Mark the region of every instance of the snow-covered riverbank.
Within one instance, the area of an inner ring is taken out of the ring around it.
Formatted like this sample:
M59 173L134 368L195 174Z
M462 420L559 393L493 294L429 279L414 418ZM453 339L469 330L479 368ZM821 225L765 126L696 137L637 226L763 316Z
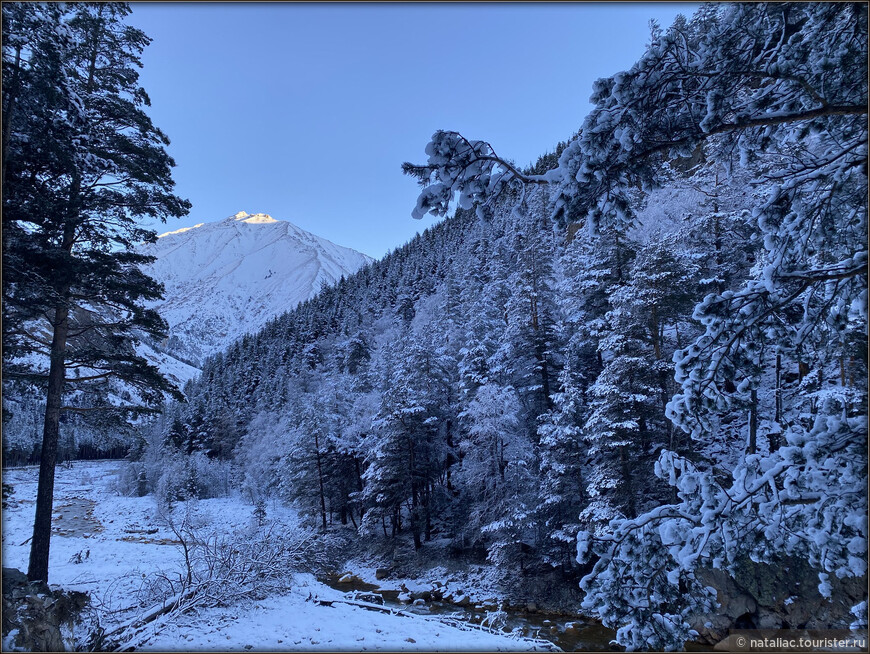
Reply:
M142 650L471 650L510 651L539 649L535 642L444 622L435 617L374 611L343 603L347 595L316 580L312 575L298 573L289 592L257 601L217 608L199 608L169 620L161 617L154 621L136 648ZM132 616L137 599L159 572L174 578L184 570L184 557L175 535L161 517L153 497L122 497L117 490L117 479L124 462L117 461L79 462L57 471L50 566L50 583L90 593L105 627ZM26 570L35 503L37 468L30 467L4 471L3 480L15 487L8 507L3 513L3 566ZM196 501L193 514L200 524L229 534L245 529L254 520L253 507L239 497ZM299 526L295 513L276 503L266 506L268 519L285 527Z

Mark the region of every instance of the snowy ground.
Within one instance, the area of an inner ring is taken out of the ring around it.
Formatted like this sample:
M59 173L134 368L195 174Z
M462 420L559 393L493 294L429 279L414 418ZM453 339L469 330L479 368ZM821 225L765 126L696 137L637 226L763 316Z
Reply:
M167 622L159 618L149 631L149 639L136 648L143 650L427 650L484 650L489 651L534 650L534 642L441 621L437 617L373 611L343 603L349 597L306 574L298 574L290 593L246 605L200 609ZM50 583L91 593L96 606L119 613L104 615L103 624L126 615L145 585L158 571L175 577L183 568L182 552L151 497L137 498L121 496L115 488L123 461L79 462L57 471L50 564ZM26 570L36 494L36 467L4 471L3 479L14 486L9 508L3 511L2 553L4 566ZM251 524L254 508L238 497L197 501L195 509L198 519L229 533ZM296 515L277 504L267 507L269 519L295 525Z
M530 650L530 643L477 630L462 630L427 617L405 613L396 615L371 611L339 603L345 594L321 584L308 575L301 575L300 582L289 595L262 601L238 613L214 609L203 612L197 617L164 630L148 643L148 648L160 650L178 648L202 649L325 650L428 650ZM322 600L340 600L331 606L324 606L305 600L312 593Z

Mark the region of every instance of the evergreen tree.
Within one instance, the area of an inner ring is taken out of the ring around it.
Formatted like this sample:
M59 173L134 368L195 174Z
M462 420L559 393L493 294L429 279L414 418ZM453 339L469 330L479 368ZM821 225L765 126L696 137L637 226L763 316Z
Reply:
M282 466L287 472L287 477L283 482L287 496L299 505L304 515L316 516L322 530L327 530L327 486L330 475L330 465L331 453L327 435L329 428L326 418L316 410L322 406L319 402L315 403L316 395L312 393L299 393L299 402L292 414L295 425L290 427L286 436L287 450Z
M526 402L531 423L552 407L552 395L555 389L559 366L560 330L558 311L555 300L555 238L552 232L539 222L543 217L539 212L535 212L536 219L519 220L505 236L510 242L512 256L508 286L511 293L505 308L507 323L502 339L500 356L513 370L512 383Z
M851 373L862 380L868 367L851 344L867 338L867 7L856 3L706 5L691 19L680 16L667 31L655 28L642 58L628 70L596 82L591 100L594 105L577 137L562 151L557 168L536 175L519 171L485 142L470 140L455 132L436 131L427 147L428 163L404 168L424 186L413 215L444 214L455 195L461 207L490 207L504 189L547 185L555 190L549 212L559 224L584 222L592 235L632 230L641 206L638 197L667 182L675 166L690 169L698 161L715 164L708 168L762 170L763 200L746 193L743 207L710 208L715 274L706 279L711 292L694 309L704 332L674 355L678 391L667 407L667 417L697 443L706 443L726 420L748 413L746 439L724 457L698 462L665 448L657 462L656 473L674 487L675 501L632 518L611 520L603 532L578 534L578 550L584 562L589 552L599 559L583 584L586 606L619 630L617 640L630 648L678 648L691 634L691 621L710 609L710 596L693 572L703 562L726 569L742 557L772 562L778 553L801 556L819 569L820 593L831 595L830 574L843 578L864 575L867 562L854 555L866 546L866 467L860 454L866 447L866 391L850 388ZM611 330L599 344L605 366L596 381L590 426L617 448L653 437L648 421L660 415L661 375L643 365L662 351L664 333L651 333L659 319L648 314L643 324L625 296L609 310ZM757 224L762 250L728 270L717 237L726 214L748 218ZM791 361L809 396L784 407L782 369ZM761 413L770 410L779 431L766 455L760 448ZM702 190L714 199L718 189L707 180ZM837 390L824 388L834 378Z
M98 399L85 408L68 392L83 393L90 389L104 399L103 389L93 385L108 378L119 379L138 392L139 401L127 407L145 411L175 389L132 348L141 333L159 340L166 325L155 312L142 308L142 301L160 298L161 288L137 268L150 260L131 251L136 243L153 239L155 234L138 226L136 219L177 217L186 214L190 204L172 194L171 161L165 150L168 140L143 111L149 97L138 84L139 57L149 37L122 22L131 10L124 4L75 4L58 6L3 6L4 72L12 82L3 89L4 117L3 207L4 287L4 378L25 378L46 385L46 404L36 515L28 577L47 581L51 511L61 412L106 405ZM19 355L36 351L44 354L49 365L31 365ZM47 316L51 337L41 337L38 316ZM84 372L73 380L66 375L73 368Z
M465 435L460 445L462 452L462 464L459 478L468 517L459 536L471 546L482 542L487 545L490 559L507 569L520 553L524 543L527 547L535 541L531 516L536 499L533 481L535 474L533 444L525 433L519 417L520 404L515 389L494 384L487 384L479 388L460 416L463 422Z
M468 317L462 335L462 346L459 351L459 367L463 393L467 395L488 382L505 383L507 378L504 369L495 358L501 336L507 324L506 306L509 295L506 271L500 258L492 257L489 251L490 241L482 236L471 251L471 264L463 292L463 302L467 308Z
M390 520L390 532L394 537L402 528L404 504L408 504L408 515L415 547L421 548L424 536L430 540L432 527L433 488L445 465L446 457L442 411L444 393L443 372L433 354L412 337L397 346L395 352L389 352L385 362L386 381L378 414L373 423L373 431L365 444L367 468L364 474L365 488L362 496L367 505L364 525L370 529L376 527L378 518L386 536L386 519Z
M583 469L586 457L581 425L588 409L580 380L567 365L559 375L560 390L553 397L553 408L544 416L538 429L541 463L540 500L537 509L537 519L541 523L545 538L542 548L544 561L554 566L576 567L576 537L581 527L579 517L586 504L586 492Z

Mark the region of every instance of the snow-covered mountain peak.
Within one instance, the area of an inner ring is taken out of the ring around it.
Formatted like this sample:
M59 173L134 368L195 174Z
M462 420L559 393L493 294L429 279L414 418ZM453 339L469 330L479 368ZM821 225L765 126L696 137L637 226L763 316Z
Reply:
M271 215L264 213L249 214L243 210L226 219L252 224L265 224L281 222L287 222L285 221L279 221L274 219Z
M271 215L264 213L249 214L243 210L233 215L229 216L221 221L210 223L199 223L191 227L184 227L179 229L166 232L158 235L158 239L183 233L204 227L212 227L226 223L269 224L284 223L296 230L300 229L286 221L281 221L274 219Z
M287 221L277 220L268 214L241 211L222 220L202 223L162 234L155 243L141 245L140 251L157 259L145 269L147 273L165 285L164 300L154 305L169 324L169 339L157 349L198 367L205 357L225 348L235 339L258 330L270 319L295 307L298 303L315 295L324 284L329 285L354 272L372 260L366 255L338 245L308 232Z

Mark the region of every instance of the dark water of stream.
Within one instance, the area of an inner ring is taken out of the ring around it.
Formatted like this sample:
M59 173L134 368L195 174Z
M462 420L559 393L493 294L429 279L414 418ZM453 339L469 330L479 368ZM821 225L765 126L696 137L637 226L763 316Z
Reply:
M611 651L618 648L611 647L610 642L615 636L615 632L598 624L584 621L576 617L538 612L532 613L517 609L505 608L507 618L501 628L506 634L520 629L524 636L549 640L564 652L579 651ZM320 578L323 583L352 597L354 592L373 593L382 596L385 606L424 616L441 616L454 618L475 625L480 625L487 615L487 611L473 606L463 607L448 602L433 600L420 604L403 603L398 598L401 591L393 589L383 589L377 585L364 582L356 578L349 582L339 582L340 575L328 575Z

